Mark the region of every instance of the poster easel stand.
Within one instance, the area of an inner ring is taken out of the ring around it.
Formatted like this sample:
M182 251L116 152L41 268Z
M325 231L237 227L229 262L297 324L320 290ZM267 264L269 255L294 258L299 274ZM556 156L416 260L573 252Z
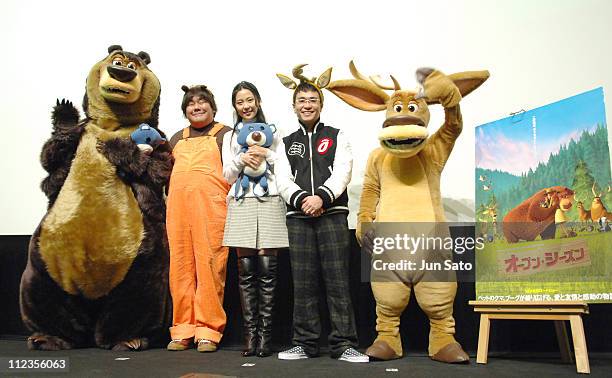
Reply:
M590 370L585 336L583 327L582 314L589 314L588 305L582 301L534 301L530 302L520 301L469 301L470 305L474 306L474 311L480 313L480 323L477 356L477 363L487 364L490 324L490 320L497 319L526 320L553 320L561 353L562 362L572 363L572 358L565 321L569 319L573 341L577 373L590 374Z

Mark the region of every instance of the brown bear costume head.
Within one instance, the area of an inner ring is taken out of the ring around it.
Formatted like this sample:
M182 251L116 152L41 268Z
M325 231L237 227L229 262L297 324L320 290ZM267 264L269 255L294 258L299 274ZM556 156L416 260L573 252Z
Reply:
M142 52L135 54L124 51L120 45L113 45L108 48L108 56L93 66L86 81L86 92L83 104L83 108L88 118L96 121L101 128L113 128L145 122L157 129L160 92L161 87L158 79L152 71L147 66L151 61L149 54Z

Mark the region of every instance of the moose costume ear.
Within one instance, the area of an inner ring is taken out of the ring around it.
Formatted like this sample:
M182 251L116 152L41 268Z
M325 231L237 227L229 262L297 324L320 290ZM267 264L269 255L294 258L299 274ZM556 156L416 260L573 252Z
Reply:
M189 90L189 87L186 85L182 85L181 88L186 94Z
M487 80L490 76L488 71L484 70L485 71L467 71L448 75L448 77L458 88L462 97L464 97L476 89ZM432 68L421 68L417 70L416 76L420 84L423 84L428 76L432 74L435 70Z
M490 77L489 71L483 70L485 71L469 71L457 73L449 75L449 77L455 84L459 89L463 98L476 89L486 81Z
M386 109L386 103L390 97L383 89L384 87L369 79L360 73L356 68L353 60L350 60L349 67L351 73L355 79L340 80L329 83L326 88L342 100L351 106L364 111L381 111ZM395 89L399 89L399 84L397 84Z
M150 55L146 52L142 51L137 54L147 65L150 64L151 60Z
M116 51L121 51L123 50L121 46L119 45L112 45L108 47L108 54L110 54Z
M372 83L363 80L347 79L347 80L332 81L326 88L342 100L351 106L364 111L381 111L386 109L386 103L389 98L389 95Z
M416 73L417 81L424 87L424 93L418 97L424 96L428 104L440 104L442 101L444 106L453 106L463 98L477 88L489 78L489 71L469 71L446 75L432 68L419 68ZM453 84L458 88L454 92L448 88L452 88Z

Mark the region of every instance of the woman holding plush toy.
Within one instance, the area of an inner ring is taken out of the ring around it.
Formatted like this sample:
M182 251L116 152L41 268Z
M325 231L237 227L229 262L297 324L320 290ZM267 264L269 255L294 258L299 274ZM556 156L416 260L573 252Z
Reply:
M238 257L239 287L243 313L246 348L241 355L265 357L270 355L272 312L277 276L277 249L288 247L288 240L285 216L286 210L285 204L277 191L273 169L280 137L275 137L276 126L267 124L261 106L261 98L256 86L243 80L233 88L232 95L232 102L235 112L235 123L233 132L224 135L222 152L224 177L232 186L228 194L229 202L224 235L223 245L236 248Z

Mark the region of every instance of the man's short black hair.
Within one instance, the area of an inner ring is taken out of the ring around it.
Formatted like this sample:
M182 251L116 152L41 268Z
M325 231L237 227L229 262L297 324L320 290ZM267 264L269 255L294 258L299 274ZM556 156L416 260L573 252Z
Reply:
M181 108L183 113L186 117L186 108L191 100L196 97L203 99L210 104L214 115L217 111L217 108L214 97L213 93L204 85L197 85L187 89L185 85L182 89L186 92L185 93L182 101Z
M321 92L316 86L309 82L303 81L295 88L293 95L293 103L295 104L297 94L300 92L306 92L311 91L315 92L319 95L319 99L322 103L323 99L323 96Z

